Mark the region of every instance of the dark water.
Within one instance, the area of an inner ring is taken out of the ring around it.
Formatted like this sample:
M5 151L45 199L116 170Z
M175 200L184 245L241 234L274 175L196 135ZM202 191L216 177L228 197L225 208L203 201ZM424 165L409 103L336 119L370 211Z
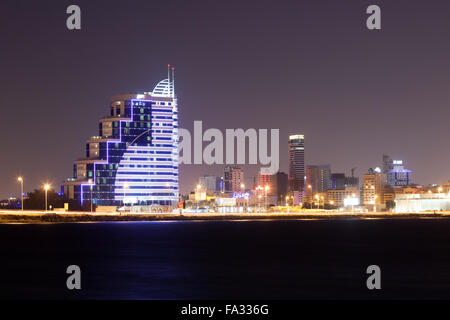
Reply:
M239 221L177 222L138 222L28 225L0 225L0 298L38 298L151 299L238 299L363 298L450 298L450 219L423 219L419 220ZM82 273L82 290L77 292L66 290L66 267L72 264L80 265ZM382 289L375 292L366 289L366 267L372 264L380 265Z

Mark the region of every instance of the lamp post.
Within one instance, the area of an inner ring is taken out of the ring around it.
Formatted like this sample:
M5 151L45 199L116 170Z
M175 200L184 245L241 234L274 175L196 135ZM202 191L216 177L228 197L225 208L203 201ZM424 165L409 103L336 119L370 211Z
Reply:
M197 211L199 208L199 204L201 200L201 187L202 187L199 183L197 186L196 199Z
M319 210L320 203L320 199L318 194L316 194L315 197L317 201L317 210Z
M90 210L92 214L93 210L93 198L92 193L93 187L94 186L90 185Z
M123 187L124 191L123 204L125 208L125 200L127 191L129 188L129 187L128 183L124 183Z
M247 197L244 194L244 203L243 207L245 208L242 208L246 210L244 211L248 211ZM245 191L245 184L243 183L242 182L240 186L241 188L241 193L243 194Z
M18 177L18 181L20 182L21 186L21 209L23 212L24 207L23 209L23 179L22 177Z
M265 209L267 212L268 208L268 192L270 188L267 184L264 189L265 191Z
M287 212L288 214L290 212L290 208L289 203L288 201L290 197L288 196L286 196L286 200ZM293 195L291 198L293 199Z
M169 204L169 213L171 213L171 204L170 195L170 191L169 194L169 202L168 200ZM169 189L169 183L166 183L166 188Z
M45 194L45 212L47 212L47 193L50 187L50 185L49 184L45 184L44 186Z
M260 214L261 212L261 199L262 197L260 193L258 196L258 210Z

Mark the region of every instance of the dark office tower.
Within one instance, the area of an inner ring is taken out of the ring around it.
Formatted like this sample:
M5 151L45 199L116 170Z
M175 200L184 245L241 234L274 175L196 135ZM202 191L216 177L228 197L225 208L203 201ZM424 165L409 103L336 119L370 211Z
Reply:
M289 153L289 169L288 167L289 187L290 191L304 191L305 168L304 153L304 135L297 134L299 135L290 135L288 143Z
M346 179L345 174L343 173L333 173L335 174L331 174L331 189L336 190L341 190L345 189Z
M383 155L382 166L382 173L387 174L393 170L394 169L394 165L393 161L391 157L387 155Z
M224 169L223 184L223 191L226 192L232 192L232 176L233 166L227 165L226 165Z
M153 91L136 94L123 94L114 96L111 101L109 109L109 115L100 119L99 124L99 134L88 139L86 146L86 156L75 161L73 178L67 179L64 184L64 192L69 199L75 199L81 202L92 199L94 203L104 206L117 206L127 203L137 204L142 206L161 205L175 205L178 200L178 122L177 101L174 90L173 69L168 69L168 78L161 81L154 87Z
M288 180L288 176L286 173L282 172L277 172L274 176L274 185L276 188L277 200L277 204L281 205L285 203L285 198L287 194Z

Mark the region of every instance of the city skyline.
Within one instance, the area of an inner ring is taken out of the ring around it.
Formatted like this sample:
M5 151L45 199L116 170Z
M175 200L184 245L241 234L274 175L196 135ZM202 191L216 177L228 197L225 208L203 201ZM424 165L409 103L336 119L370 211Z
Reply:
M305 165L329 163L333 172L350 173L350 168L357 167L356 175L361 176L371 167L376 167L382 154L405 160L414 174L412 183L442 183L450 179L450 170L445 160L450 154L446 147L447 128L450 71L446 62L450 47L446 40L450 23L447 18L449 4L435 4L432 10L420 2L379 2L383 9L383 26L389 33L370 32L365 27L365 5L355 1L337 4L331 1L304 4L263 2L258 5L234 2L213 5L205 2L161 4L151 20L145 15L154 8L144 1L133 7L112 1L107 13L85 1L78 2L83 8L83 28L76 34L59 27L65 21L58 15L66 7L45 2L23 5L10 1L2 3L2 12L8 13L2 22L15 32L1 34L1 40L10 50L1 53L3 93L2 102L7 106L1 133L6 137L2 159L0 198L18 194L17 176L24 176L24 191L31 191L49 181L57 191L70 170L72 161L82 154L86 136L96 134L96 120L104 115L104 108L114 94L147 90L160 80L161 66L171 63L177 65L177 89L180 101L180 128L192 129L193 121L202 120L206 128L280 128L280 171L287 172L287 135L293 131L305 134ZM180 165L180 192L185 193L194 186L200 175L221 173L222 166ZM255 175L260 167L245 167L247 179ZM171 6L176 6L184 13L171 16ZM114 16L124 17L120 26L114 23ZM39 22L39 28L32 28L26 20ZM198 14L198 6L210 14ZM284 17L271 24L272 17Z

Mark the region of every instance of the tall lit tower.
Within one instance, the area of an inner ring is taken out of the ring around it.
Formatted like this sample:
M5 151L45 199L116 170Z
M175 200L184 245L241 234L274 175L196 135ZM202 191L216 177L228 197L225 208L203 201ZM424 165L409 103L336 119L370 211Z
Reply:
M75 161L73 172L73 178L68 179L64 184L64 192L69 198L78 200L82 203L90 200L90 189L92 185L92 197L95 204L109 206L118 206L128 202L137 205L148 206L153 204L164 205L174 205L178 200L179 189L178 182L178 119L177 100L174 90L174 68L168 65L168 78L161 81L154 87L153 91L136 94L122 94L113 96L110 106L109 115L99 120L99 135L88 139L86 145L86 156Z
M289 155L289 166L288 171L289 187L290 191L304 191L305 168L304 153L304 135L297 134L295 135L290 135L288 143Z

